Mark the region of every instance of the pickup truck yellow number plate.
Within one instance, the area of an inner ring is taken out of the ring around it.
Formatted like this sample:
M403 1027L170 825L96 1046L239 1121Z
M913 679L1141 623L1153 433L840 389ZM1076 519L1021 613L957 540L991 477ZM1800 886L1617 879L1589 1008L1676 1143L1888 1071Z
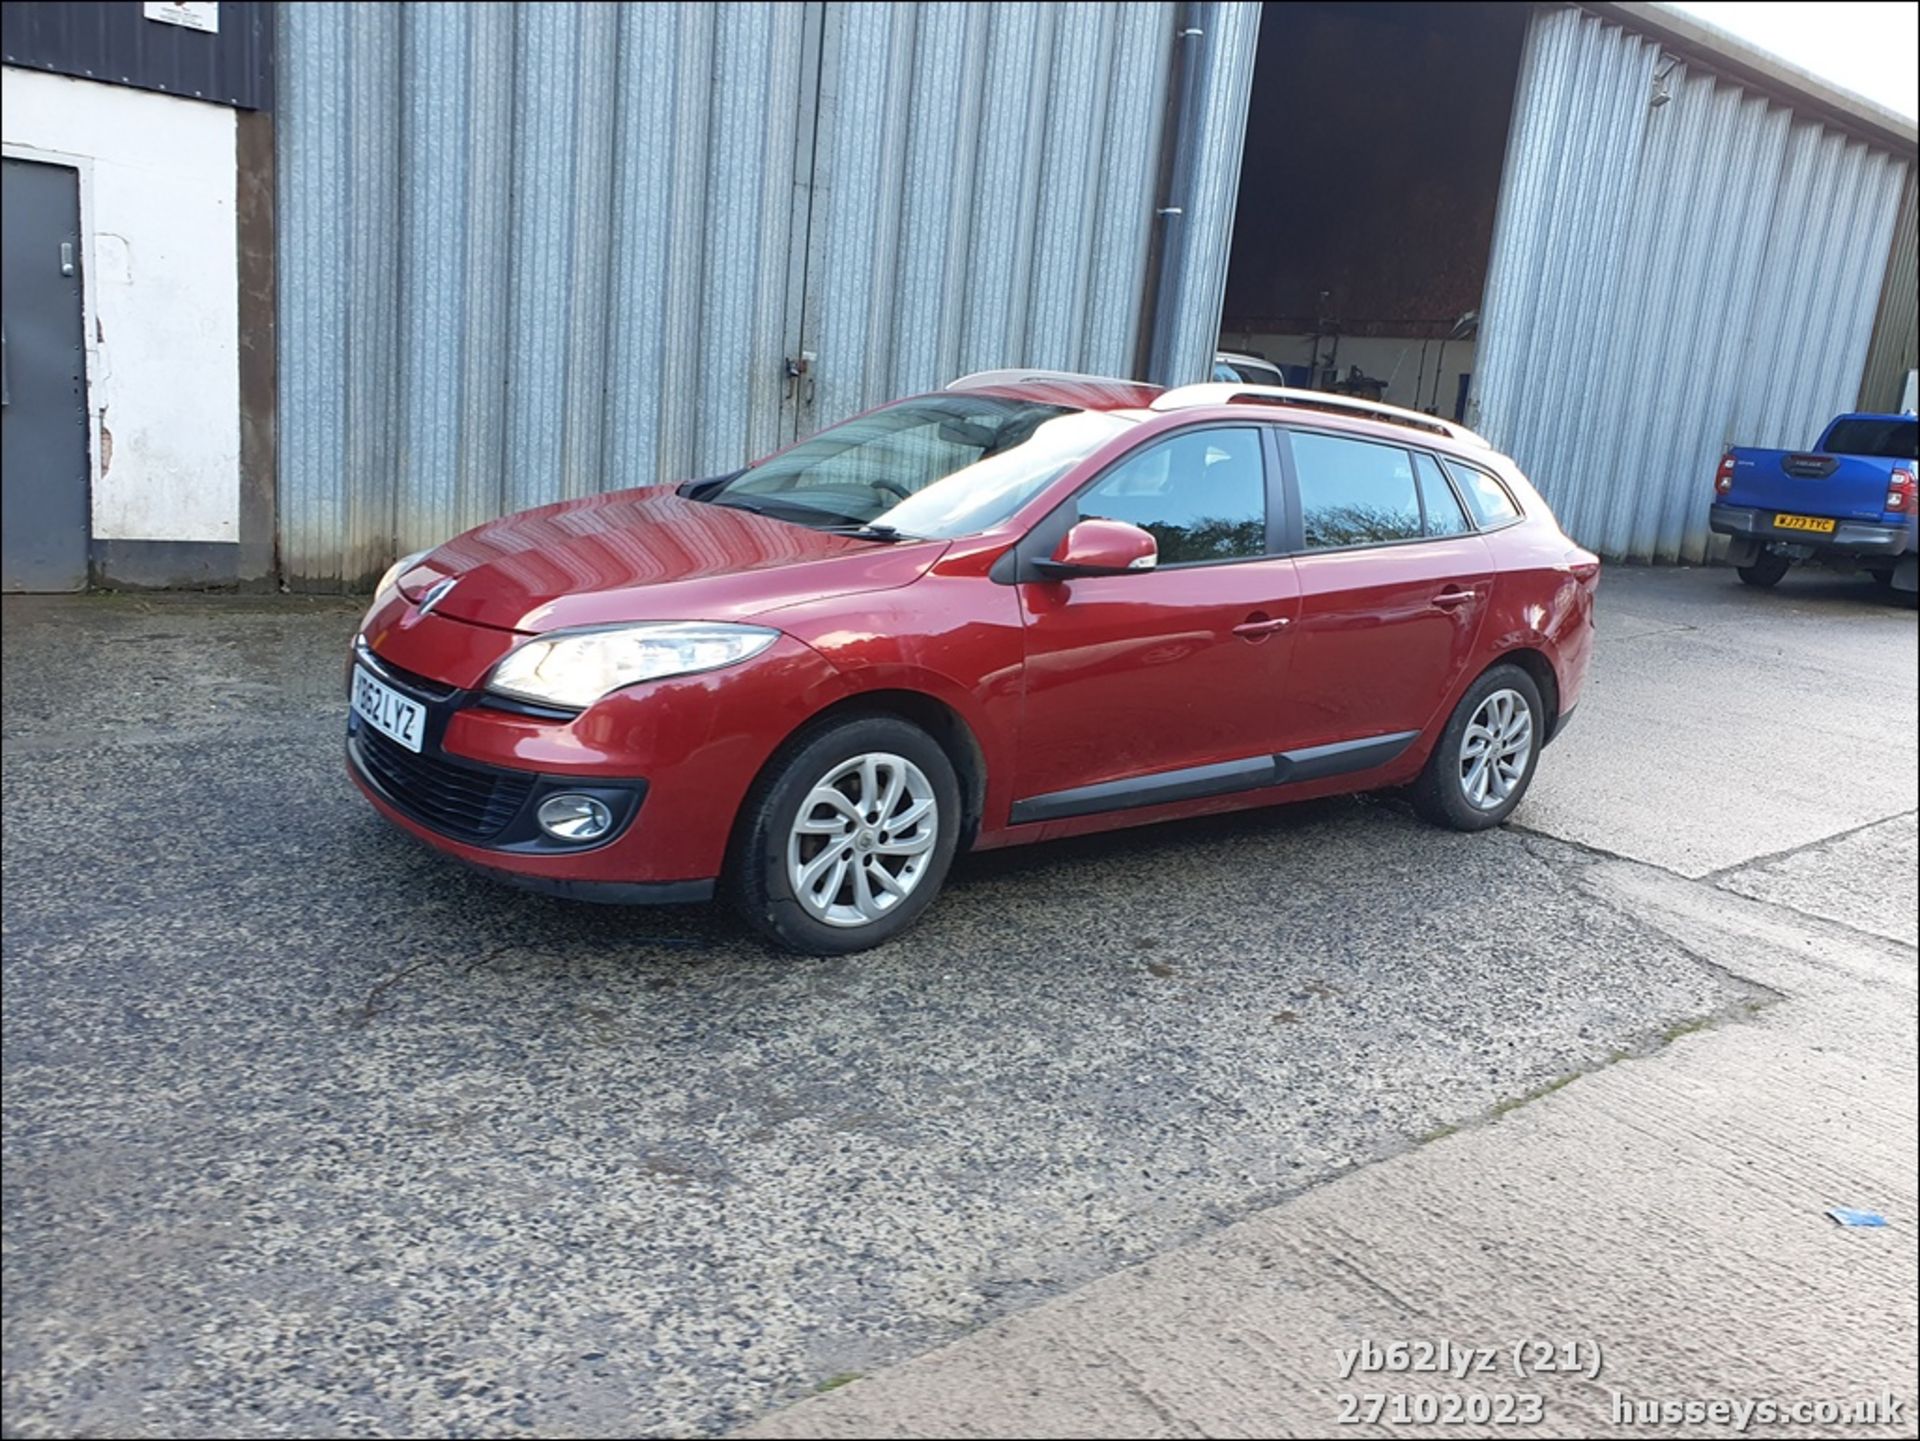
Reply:
M1774 516L1773 522L1776 529L1786 529L1820 533L1832 533L1836 527L1836 522L1832 519L1781 513Z

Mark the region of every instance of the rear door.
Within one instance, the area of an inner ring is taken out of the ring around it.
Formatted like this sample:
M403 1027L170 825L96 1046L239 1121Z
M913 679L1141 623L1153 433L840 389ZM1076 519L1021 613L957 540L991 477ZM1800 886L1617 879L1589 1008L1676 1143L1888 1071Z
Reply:
M1149 442L1105 470L1030 537L1047 552L1075 519L1095 517L1126 521L1151 531L1161 547L1157 569L1124 575L1020 583L1026 630L1025 700L1016 784L1015 821L1056 819L1241 790L1271 775L1299 601L1293 562L1284 556L1281 491L1270 479L1278 460L1269 426L1200 426Z
M1495 575L1489 545L1472 527L1442 467L1424 450L1349 435L1293 428L1286 433L1287 480L1300 526L1296 559L1300 588L1300 613L1284 717L1286 750L1349 746L1355 770L1384 763L1427 727L1470 663L1491 599Z

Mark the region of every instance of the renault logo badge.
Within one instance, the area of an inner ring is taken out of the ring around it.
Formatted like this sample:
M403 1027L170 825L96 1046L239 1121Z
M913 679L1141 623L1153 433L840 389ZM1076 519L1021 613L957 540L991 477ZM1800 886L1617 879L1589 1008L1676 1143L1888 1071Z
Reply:
M450 592L457 582L458 576L448 576L437 582L429 589L419 604L418 614L423 617L431 613L436 605Z

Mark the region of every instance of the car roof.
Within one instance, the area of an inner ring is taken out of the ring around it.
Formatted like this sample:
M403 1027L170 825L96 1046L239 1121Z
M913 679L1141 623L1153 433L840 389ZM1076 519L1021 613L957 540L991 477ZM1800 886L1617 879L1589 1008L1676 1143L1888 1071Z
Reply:
M962 376L944 387L945 392L971 392L988 393L1046 404L1058 404L1086 410L1109 411L1147 408L1163 387L1130 379L1040 370L1006 369Z
M1497 454L1489 442L1465 426L1444 418L1332 392L1308 391L1246 383L1204 383L1170 389L1128 379L1041 370L1006 369L963 376L950 383L943 393L974 392L1119 414L1142 423L1165 416L1245 417L1250 410L1271 418L1318 423L1330 421L1379 438L1418 439L1421 444L1456 447L1464 456Z

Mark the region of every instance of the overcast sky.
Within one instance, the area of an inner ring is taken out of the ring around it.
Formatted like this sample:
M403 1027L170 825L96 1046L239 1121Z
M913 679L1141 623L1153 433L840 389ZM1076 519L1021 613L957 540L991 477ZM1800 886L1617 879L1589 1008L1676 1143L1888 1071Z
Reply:
M1697 0L1672 6L1743 38L1812 73L1911 118L1920 117L1920 82L1916 81L1916 53L1920 51L1920 5L1907 0L1765 0Z

